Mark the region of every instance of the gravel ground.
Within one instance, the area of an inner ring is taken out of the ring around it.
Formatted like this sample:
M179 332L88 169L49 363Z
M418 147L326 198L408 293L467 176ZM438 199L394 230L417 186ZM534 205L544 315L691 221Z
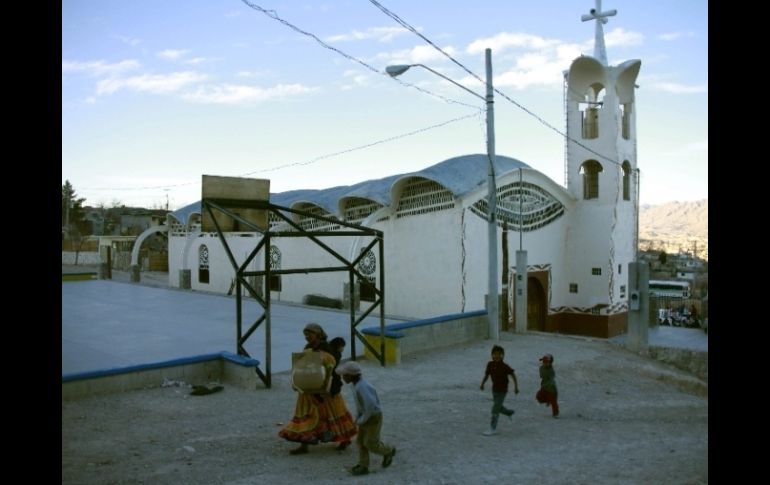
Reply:
M362 360L365 377L377 387L384 411L383 440L399 449L391 467L382 470L379 457L373 454L370 475L355 478L347 471L357 462L355 445L340 453L330 444L314 445L308 455L291 456L288 452L294 445L276 436L292 415L296 396L288 384L288 373L273 374L273 389L244 390L225 384L222 392L205 396L190 396L190 383L130 392L62 402L62 484L292 484L307 480L317 483L419 484L533 483L574 484L613 484L624 483L695 484L708 483L708 385L685 373L602 340L541 334L516 335L503 332L501 342L506 350L505 361L516 370L521 394L515 395L511 387L505 403L516 411L511 423L501 416L497 436L482 436L487 427L492 400L490 384L478 390L493 342L481 341L433 351L405 358L401 365L384 367ZM562 416L553 420L548 409L533 398L539 386L538 359L544 352L553 353ZM351 410L356 409L349 385L342 390Z

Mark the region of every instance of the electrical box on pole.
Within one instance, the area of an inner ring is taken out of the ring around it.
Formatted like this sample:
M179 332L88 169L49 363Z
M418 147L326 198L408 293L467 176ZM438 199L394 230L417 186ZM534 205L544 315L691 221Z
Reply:
M646 351L648 347L649 310L649 293L648 289L649 275L649 267L647 263L631 262L628 267L628 286L629 290L628 309L628 322L627 339L626 343L628 348L633 351L638 352Z

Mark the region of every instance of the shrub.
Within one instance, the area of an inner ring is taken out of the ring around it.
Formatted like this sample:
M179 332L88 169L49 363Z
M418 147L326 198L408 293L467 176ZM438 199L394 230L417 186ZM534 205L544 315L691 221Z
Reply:
M303 304L324 307L329 308L333 308L342 309L342 301L339 299L331 298L321 295L305 295L303 299Z

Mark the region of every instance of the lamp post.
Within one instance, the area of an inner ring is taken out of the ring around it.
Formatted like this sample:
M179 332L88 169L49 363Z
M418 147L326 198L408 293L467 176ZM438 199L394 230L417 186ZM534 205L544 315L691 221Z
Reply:
M487 48L485 52L486 78L486 98L480 95L440 73L422 64L396 65L386 67L386 71L390 76L395 77L407 71L410 67L419 66L450 82L476 97L486 102L487 149L488 159L488 294L489 339L499 340L498 284L497 279L496 207L497 205L495 171L494 169L495 155L493 92L491 56L491 49Z

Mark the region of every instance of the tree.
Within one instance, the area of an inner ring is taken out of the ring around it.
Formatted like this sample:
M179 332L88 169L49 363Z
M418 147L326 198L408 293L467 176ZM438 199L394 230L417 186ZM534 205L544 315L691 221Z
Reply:
M120 200L113 198L106 213L106 221L105 234L114 235L121 235L121 215L125 209L125 205Z
M100 235L115 235L116 231L116 228L120 229L120 216L122 209L124 206L121 201L117 199L113 199L108 206L105 202L100 202L97 207L101 216L102 229Z
M90 222L86 220L83 205L86 199L77 197L75 190L69 180L66 180L64 185L62 185L62 236L68 241L70 249L75 249L75 265L78 265L79 254L86 240L84 234L90 233Z
M661 252L659 255L658 259L661 264L664 265L667 263L667 254L665 251L661 251Z
M86 239L81 233L77 226L73 226L70 230L69 236L71 248L74 248L75 252L75 259L74 264L78 266L79 258L79 254L81 251L86 240Z
M87 231L87 222L84 216L83 204L86 199L77 197L75 190L68 179L62 186L62 230L66 237L69 238L69 232L76 228L81 234Z

